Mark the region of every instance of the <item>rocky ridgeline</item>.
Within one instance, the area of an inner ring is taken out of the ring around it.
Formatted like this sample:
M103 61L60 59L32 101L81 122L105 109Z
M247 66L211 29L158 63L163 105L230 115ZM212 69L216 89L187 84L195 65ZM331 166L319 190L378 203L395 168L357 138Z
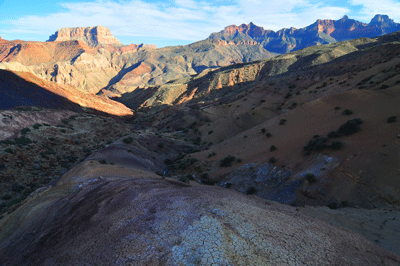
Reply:
M95 47L106 44L111 44L117 46L122 46L119 40L111 34L109 30L105 27L101 26L96 26L94 27L85 27L67 28L63 28L59 30L53 35L52 34L47 42L58 42L74 40L84 41L83 42L90 46Z
M284 28L276 32L271 30L267 30L252 23L246 24L241 24L240 26L230 25L221 31L210 35L208 39L217 40L224 40L228 41L233 40L237 42L241 40L254 41L261 44L267 51L281 54L296 50L299 50L313 45L326 44L363 37L371 38L394 32L400 30L400 24L395 22L386 15L377 15L367 24L351 19L346 16L338 20L318 20L314 23L306 27L298 29L292 27L288 29Z

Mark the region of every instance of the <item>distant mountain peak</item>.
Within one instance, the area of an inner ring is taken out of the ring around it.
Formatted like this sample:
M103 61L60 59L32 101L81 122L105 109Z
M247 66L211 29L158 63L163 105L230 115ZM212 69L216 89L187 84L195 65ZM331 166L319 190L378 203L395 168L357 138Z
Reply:
M54 34L50 36L48 42L68 41L75 40L82 41L88 45L94 47L102 45L109 45L109 44L117 46L123 46L118 39L112 35L109 29L103 26L94 26L92 27L83 27L67 28L63 28L59 30Z
M370 23L373 24L381 23L383 22L387 23L391 23L395 22L391 19L390 19L388 15L384 15L379 14L375 15L372 19Z
M298 29L292 27L283 29L276 31L265 29L256 25L251 22L248 24L241 24L240 26L230 25L220 32L212 33L208 39L229 41L234 40L237 42L242 40L253 41L262 45L267 51L281 54L315 45L326 44L363 37L371 38L394 32L400 30L400 24L395 22L386 15L378 15L373 18L369 24L352 19L345 15L340 19L336 20L326 19L319 19L314 23L306 27Z

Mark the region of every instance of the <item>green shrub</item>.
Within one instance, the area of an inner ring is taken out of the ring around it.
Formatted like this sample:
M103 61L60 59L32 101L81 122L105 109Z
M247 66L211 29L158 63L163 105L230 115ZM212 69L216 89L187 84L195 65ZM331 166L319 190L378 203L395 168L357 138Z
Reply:
M24 135L31 131L29 128L24 128L21 130L21 134Z
M9 194L5 194L7 195L3 195L2 198L4 200L8 200L12 198L13 197Z
M208 133L209 135L213 133L213 130L210 130Z
M340 134L347 135L349 135L359 131L360 129L360 125L362 124L362 120L360 118L356 118L348 121L340 127L338 131L336 131Z
M342 113L342 115L349 115L353 114L353 111L349 109L345 109Z
M13 150L10 148L6 148L4 151L8 153L13 154Z
M201 137L197 137L197 138L193 140L193 144L198 145L200 145L201 141Z
M33 125L34 130L35 129L39 129L42 125L37 123Z
M235 159L235 157L230 155L226 157L220 161L220 166L223 167L227 167L231 166L232 163Z
M279 123L279 125L284 125L285 124L287 120L285 119L281 119Z
M311 173L307 173L305 176L305 179L310 183L316 183L317 181L316 177L315 175Z
M313 138L313 139L309 141L307 145L302 148L307 152L317 151L321 151L327 148L328 146L326 143L328 139L324 137L316 137L318 138Z
M270 150L271 152L276 150L277 149L275 145L271 145L270 148Z
M251 195L256 193L257 191L257 189L253 186L251 187L249 187L246 192L248 195Z
M393 123L397 121L397 117L396 116L392 116L387 119L387 123Z
M188 178L185 176L181 176L181 178L180 176L178 180L181 182L188 183L190 182Z
M277 161L275 157L270 157L269 160L269 162L273 164L274 163Z
M126 137L128 138L124 138L123 141L123 142L127 144L131 144L133 142L133 138L131 137Z
M261 133L266 134L266 128L262 128L261 131Z
M332 141L331 145L330 146L331 149L336 150L342 149L344 146L344 144L340 141L335 140L337 141Z
M7 168L5 164L3 163L1 163L0 166L0 170L3 170Z
M266 137L269 138L273 135L270 133L266 133Z
M208 157L209 158L216 155L216 154L217 153L213 152L209 154Z
M168 160L167 158L164 162L166 165L170 165L174 162L172 160L168 158Z
M164 144L165 143L161 142L156 146L159 146L157 147L161 149L164 148Z
M102 164L107 164L106 160L102 159L104 160L99 160L99 163Z

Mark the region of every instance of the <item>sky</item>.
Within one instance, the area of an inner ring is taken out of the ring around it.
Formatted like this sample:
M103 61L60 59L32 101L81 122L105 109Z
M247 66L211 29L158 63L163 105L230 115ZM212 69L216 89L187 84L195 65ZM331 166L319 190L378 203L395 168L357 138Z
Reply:
M0 0L0 35L3 39L10 40L19 39L29 41L45 41L59 29L66 27L84 27L100 25L107 27L123 44L139 43L155 44L159 47L174 45L184 45L207 38L211 33L223 30L226 26L252 22L267 29L274 30L291 27L300 28L310 25L318 19L340 19L345 15L368 24L375 14L386 14L396 22L400 23L400 0L334 0L328 1L306 0L289 0L285 1L269 0L174 0L170 1L152 0L43 0L39 1L25 0Z

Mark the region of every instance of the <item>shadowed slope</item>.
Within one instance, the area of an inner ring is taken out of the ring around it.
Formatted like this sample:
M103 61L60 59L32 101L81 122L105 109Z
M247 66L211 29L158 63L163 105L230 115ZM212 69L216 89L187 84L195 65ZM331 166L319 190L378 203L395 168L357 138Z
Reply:
M49 108L58 108L79 111L83 111L82 107L92 109L97 111L114 115L131 115L132 113L129 109L122 104L108 99L108 98L93 95L77 90L70 86L64 86L42 80L30 73L24 72L20 72L14 73L10 71L0 70L0 109L7 109L20 106L39 106Z
M96 167L87 162L65 175L56 186L28 199L26 203L16 211L0 221L1 232L0 259L8 265L39 265L103 264L116 265L123 264L146 265L210 265L214 263L220 265L266 265L270 264L299 265L398 265L400 257L380 248L348 230L337 228L297 212L294 208L247 196L221 188L199 187L191 187L184 183L156 178L146 171L132 175L120 174L117 166L108 166L114 169L114 176L97 176L94 171ZM11 230L14 226L19 226L15 231Z

